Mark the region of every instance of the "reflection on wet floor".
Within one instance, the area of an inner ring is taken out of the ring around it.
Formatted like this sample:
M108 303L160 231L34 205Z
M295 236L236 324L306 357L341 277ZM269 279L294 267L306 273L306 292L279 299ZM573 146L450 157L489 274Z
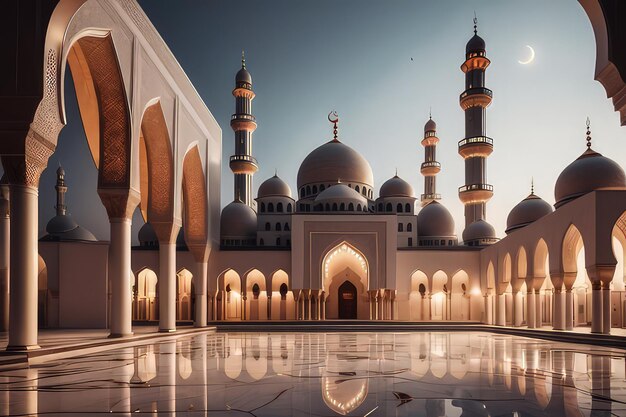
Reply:
M57 416L74 415L228 416L330 416L335 415L374 416L460 416L465 417L510 416L626 416L626 381L624 351L479 332L453 333L418 332L414 333L275 333L271 334L211 333L180 337L138 347L116 349L69 359L53 361L26 369L0 372L0 415L24 416L35 415Z

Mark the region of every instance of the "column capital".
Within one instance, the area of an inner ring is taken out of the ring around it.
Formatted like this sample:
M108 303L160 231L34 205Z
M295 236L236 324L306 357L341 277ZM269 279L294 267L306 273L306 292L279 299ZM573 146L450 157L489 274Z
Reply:
M608 286L613 279L614 274L616 265L595 265L587 266L586 268L589 278L592 283L595 281L600 281L604 285Z
M166 222L158 221L154 221L151 219L149 219L151 225L157 236L160 245L171 244L175 244L177 239L181 224L173 221Z
M50 156L55 152L56 145L52 143L31 129L30 129L25 139L24 143L23 154L2 155L2 163L8 183L12 185L20 185L34 188L38 188L41 174L46 167Z
M131 219L134 211L140 201L140 193L132 189L99 188L98 191L100 198L107 212L109 219Z

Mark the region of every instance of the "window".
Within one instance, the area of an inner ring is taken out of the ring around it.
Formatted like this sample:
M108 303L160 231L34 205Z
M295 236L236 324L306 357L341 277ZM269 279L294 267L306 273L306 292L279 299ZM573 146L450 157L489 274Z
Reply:
M314 185L312 188L312 190L313 194L317 194L317 186Z
M287 208L287 212L292 212L292 204L290 203L288 203Z
M281 244L281 238L279 237L277 238L276 239L276 246L280 246Z
M449 246L452 246L453 245L453 241L451 240L447 241L449 242Z
M445 246L446 242L445 240L441 240L440 243L441 246Z
M355 191L360 193L360 188L357 184L355 187Z
M338 209L337 203L333 203L332 208L333 211L337 211Z
M387 203L386 206L386 210L387 212L391 212L392 210L392 205L391 203Z
M410 236L408 239L408 246L411 247L412 247L412 239Z
M284 228L283 230L286 231L290 231L290 228L288 223L285 223Z
M398 232L403 232L403 223L398 223Z
M277 231L281 231L282 228L280 223L278 221L275 226L275 230Z
M402 213L403 212L403 208L401 203L398 203L397 206L397 211L398 213Z
M268 212L274 212L274 207L273 203L269 202L271 203L268 203Z
M284 283L280 285L279 290L281 298L281 300L285 300L288 292L288 288L286 284Z
M260 210L262 213L265 212L265 203L263 202L261 202L260 206Z
M300 211L304 211L304 204L300 204L299 207L300 207Z
M272 230L271 229L271 226L269 222L266 222L265 226L265 230L268 231Z
M282 202L278 202L280 203L277 203L277 212L281 212L282 214L283 210L283 206Z
M306 194L307 196L311 194L311 188L312 187L308 186L306 188Z
M411 212L411 208L409 203L406 203L405 208L405 212L409 213Z
M260 294L260 288L258 284L256 282L253 286L252 290L254 299L257 300Z
M406 230L408 231L406 232L412 232L412 223L408 223L407 226Z
M348 208L349 211L354 211L354 205L353 203L349 203Z
M365 197L366 196L368 195L368 192L365 186L364 188L363 186L362 193Z
M300 191L300 197L303 198L304 198L305 194L305 190L303 187Z
M264 246L264 239L261 238L259 242L260 247L261 246Z
M371 190L369 190L368 194L370 199L373 198L373 191Z
M340 206L340 211L345 211L345 203L341 203Z
M362 208L360 204L357 204L357 211L361 211Z

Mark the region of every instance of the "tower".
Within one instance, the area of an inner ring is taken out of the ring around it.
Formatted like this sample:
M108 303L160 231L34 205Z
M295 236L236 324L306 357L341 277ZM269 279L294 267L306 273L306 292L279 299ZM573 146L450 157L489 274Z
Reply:
M425 160L421 165L421 173L424 177L424 194L421 195L421 206L423 207L432 201L441 199L441 195L436 193L436 176L440 171L441 165L436 159L436 146L439 140L436 134L436 124L431 115L424 127L424 137L421 142L425 149Z
M57 195L57 200L55 208L57 216L65 216L67 211L67 207L65 203L65 195L67 191L67 187L64 180L65 172L63 168L60 165L57 171L57 182L55 188Z
M235 134L235 154L230 157L229 165L234 175L234 199L239 200L252 208L256 210L256 203L253 197L252 187L253 185L253 175L258 171L258 165L256 160L252 155L252 135L257 127L256 120L252 113L252 101L255 95L252 89L252 79L250 74L246 68L245 57L242 50L242 66L236 75L236 84L232 93L235 98L236 107L235 114L232 115L230 124Z
M465 185L459 188L459 197L465 207L465 229L477 220L486 220L486 204L491 198L493 194L493 186L486 182L486 160L493 150L493 140L486 136L486 109L492 101L492 91L485 87L485 72L491 61L486 57L485 42L477 33L477 19L474 17L474 35L466 45L466 61L461 65L461 69L465 74L465 90L460 96L460 105L465 113L465 138L458 142L458 151L465 161Z

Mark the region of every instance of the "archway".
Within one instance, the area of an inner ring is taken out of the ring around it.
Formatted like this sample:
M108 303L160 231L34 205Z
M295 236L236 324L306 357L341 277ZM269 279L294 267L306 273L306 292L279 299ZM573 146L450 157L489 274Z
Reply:
M470 300L469 277L467 273L463 270L459 270L456 274L452 276L452 284L450 300L453 307L450 309L451 313L450 319L454 321L465 321L470 319Z
M570 224L563 238L562 245L562 265L561 274L556 274L551 277L554 288L554 294L553 325L555 329L573 330L576 316L589 314L591 309L587 308L594 302L586 303L586 295L582 294L580 290L587 280L584 252L584 242L581 233L574 224ZM590 284L588 290L594 285L598 285L598 300L593 300L602 306L602 295L598 283ZM602 318L597 323L599 327L595 330L601 333ZM577 304L584 299L585 303Z
M429 304L430 290L428 286L428 280L426 274L419 270L416 270L411 276L411 291L409 296L410 306L410 320L430 320L430 308Z
M347 279L338 289L338 311L340 319L357 319L357 290L355 286Z
M192 316L193 306L193 297L192 282L193 276L189 270L182 268L177 274L176 288L177 300L176 316L179 321L189 321L193 320Z
M435 272L432 278L432 295L430 308L431 310L431 320L445 320L449 319L448 295L451 291L448 287L448 278L447 274L440 270Z
M218 294L217 298L218 302L217 309L218 320L240 320L242 316L241 280L239 274L230 268L222 274L218 279Z
M157 289L158 279L155 272L148 268L144 268L135 276L137 276L135 284L133 306L133 320L140 321L153 321L158 320L158 304Z
M356 315L358 319L369 319L369 308L367 302L366 292L369 288L369 269L367 261L363 254L350 244L344 241L329 250L324 257L322 262L323 280L323 289L326 294L326 318L333 319L339 319L339 287L347 281L351 282L356 289L356 299L355 299L357 311Z
M255 320L267 320L267 301L266 280L264 275L257 269L253 269L245 276L246 290L246 296L244 302L246 305L244 309L246 313L244 319Z
M535 314L534 327L541 328L544 323L551 323L552 314L551 312L552 300L545 288L551 286L551 281L549 277L549 250L546 241L541 238L537 243L534 249L533 262L533 270L528 272L533 274L533 284L535 308Z
M272 282L271 315L270 319L275 320L282 320L295 319L294 300L293 293L289 287L289 278L287 273L281 269L273 273L272 278Z

